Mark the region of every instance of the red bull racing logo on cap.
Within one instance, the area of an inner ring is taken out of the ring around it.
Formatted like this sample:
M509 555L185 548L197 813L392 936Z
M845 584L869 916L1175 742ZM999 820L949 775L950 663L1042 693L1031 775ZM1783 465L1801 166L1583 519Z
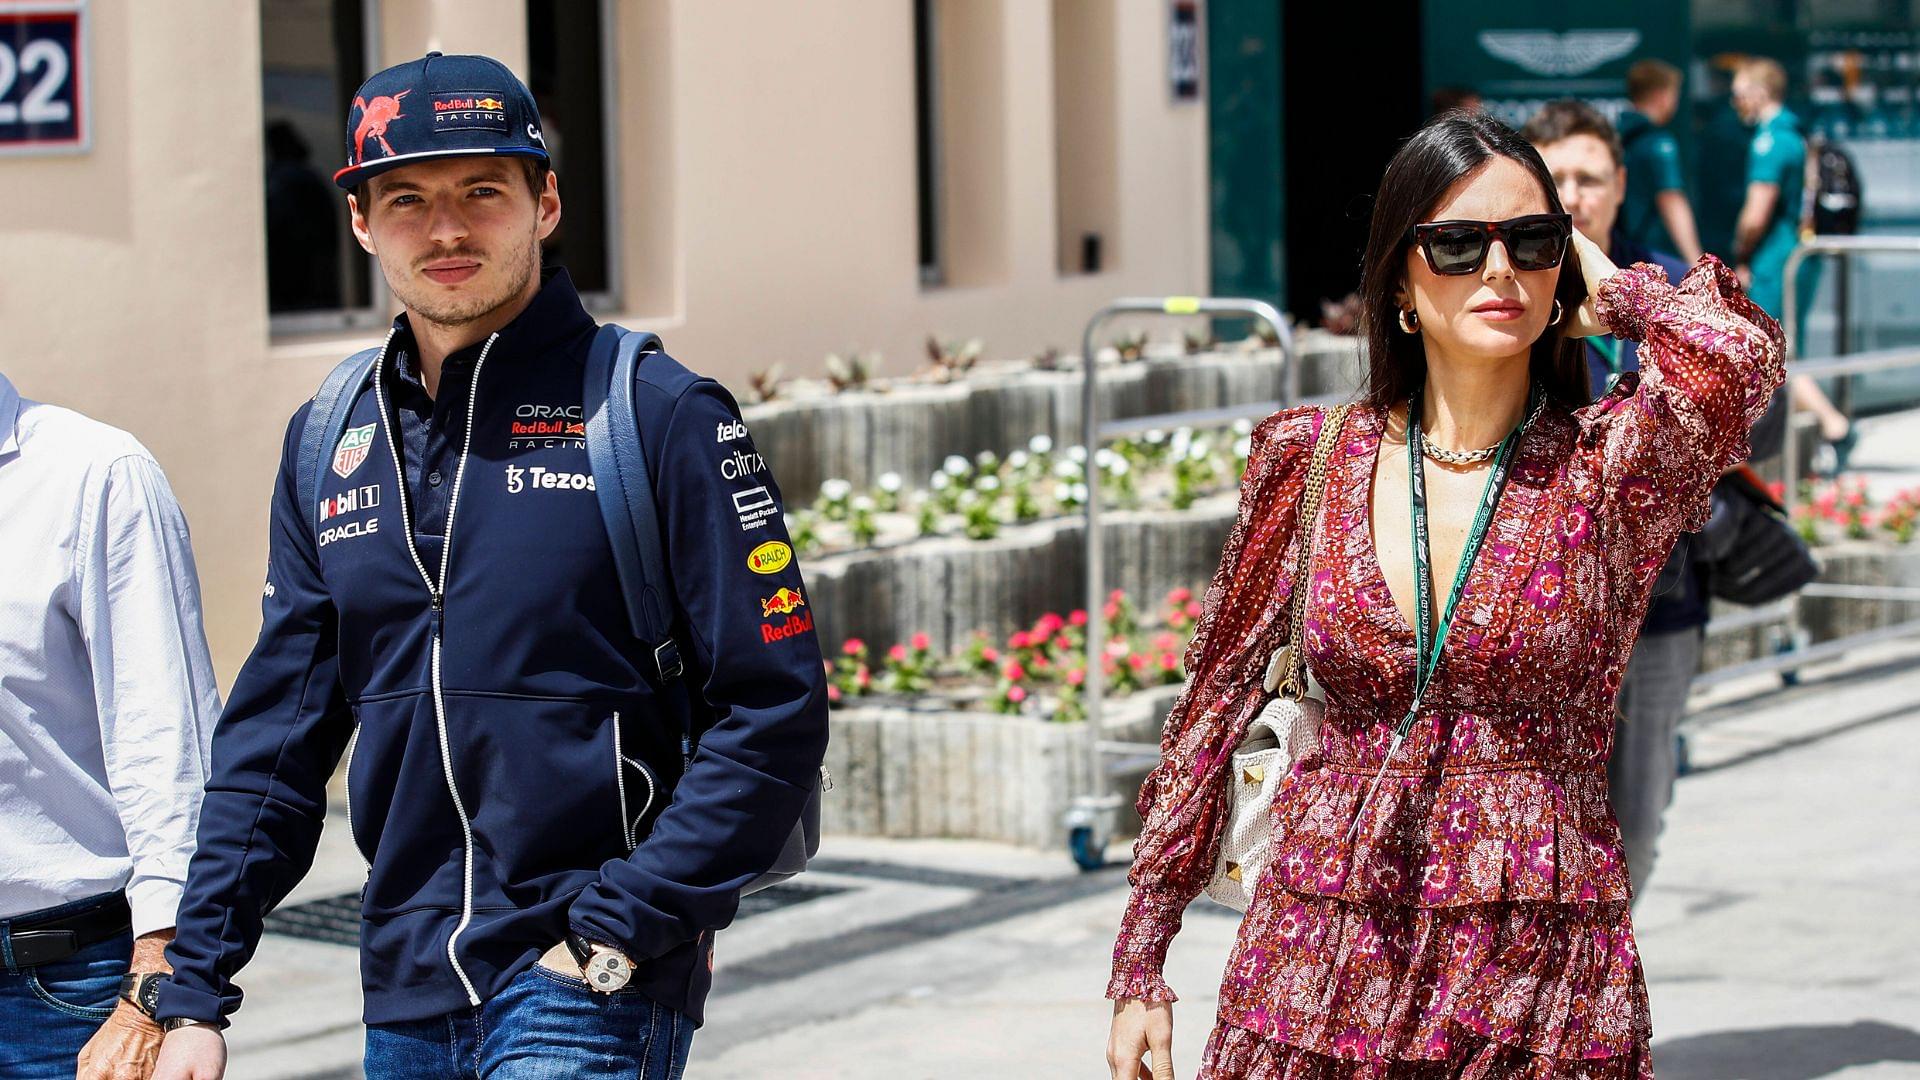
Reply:
M458 91L433 94L430 99L435 132L478 129L505 133L510 131L511 127L503 95L497 91Z
M361 115L355 127L353 165L361 164L366 160L365 147L368 137L375 138L383 156L392 156L396 153L384 136L393 121L404 118L400 99L410 94L412 90L404 90L390 96L376 96L369 102L356 95L353 106Z

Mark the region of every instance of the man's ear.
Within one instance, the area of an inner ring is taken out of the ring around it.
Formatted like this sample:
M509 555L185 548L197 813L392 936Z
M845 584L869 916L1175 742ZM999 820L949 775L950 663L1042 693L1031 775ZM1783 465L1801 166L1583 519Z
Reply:
M347 197L349 207L351 228L358 243L366 252L377 257L377 252L364 211L360 206L356 195L350 193Z
M546 175L544 186L538 197L538 238L543 241L548 238L560 223L562 206L558 190L557 175L550 170Z

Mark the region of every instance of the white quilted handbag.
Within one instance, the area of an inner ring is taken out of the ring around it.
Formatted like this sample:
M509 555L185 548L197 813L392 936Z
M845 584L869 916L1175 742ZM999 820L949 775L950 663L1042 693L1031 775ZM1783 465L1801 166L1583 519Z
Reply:
M1275 836L1271 813L1275 796L1293 764L1318 749L1324 704L1305 671L1303 641L1304 605L1311 542L1302 542L1291 603L1289 642L1271 655L1263 679L1263 690L1272 697L1252 721L1230 761L1228 820L1223 828L1214 870L1204 890L1210 899L1244 914L1253 889L1267 869ZM1327 461L1350 407L1343 405L1328 413L1315 448L1298 519L1308 538L1312 536L1324 483Z

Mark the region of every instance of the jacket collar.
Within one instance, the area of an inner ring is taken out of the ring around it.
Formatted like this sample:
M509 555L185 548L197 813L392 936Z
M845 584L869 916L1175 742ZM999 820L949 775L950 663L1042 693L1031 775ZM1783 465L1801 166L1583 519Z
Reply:
M18 392L4 374L0 372L0 455L12 454L19 450L18 428L18 418L21 402Z

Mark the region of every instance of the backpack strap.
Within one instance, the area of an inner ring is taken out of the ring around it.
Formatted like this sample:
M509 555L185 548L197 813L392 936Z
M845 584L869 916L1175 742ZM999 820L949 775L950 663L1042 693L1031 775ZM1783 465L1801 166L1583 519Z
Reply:
M328 375L315 395L301 431L296 464L296 504L309 515L308 525L318 530L318 493L329 450L336 446L343 434L354 405L387 348L383 345L353 354L339 363Z
M634 394L635 372L641 355L661 350L660 338L649 332L631 332L611 323L600 327L590 349L584 373L583 396L587 450L595 488L634 634L652 648L659 677L664 683L684 674L684 663L671 633L671 611L664 590L668 581L657 510L638 428Z

